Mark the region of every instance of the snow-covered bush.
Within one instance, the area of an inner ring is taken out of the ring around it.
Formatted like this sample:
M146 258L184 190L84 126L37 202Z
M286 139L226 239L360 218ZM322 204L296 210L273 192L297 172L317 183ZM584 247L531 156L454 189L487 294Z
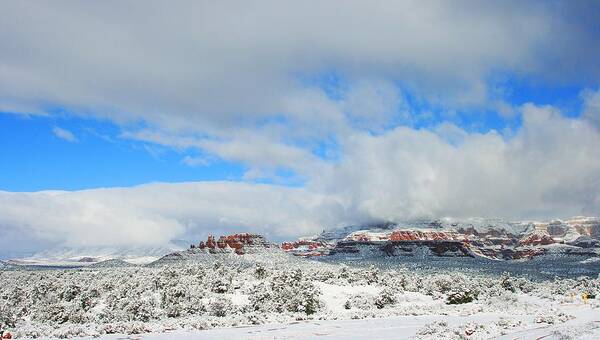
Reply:
M269 311L281 312L304 313L308 315L316 313L321 304L319 300L320 291L311 280L306 278L301 269L283 271L273 276L266 282L262 282L255 287L250 297L251 304L254 310L266 312Z
M478 296L478 292L470 290L465 290L463 291L457 291L449 293L447 297L446 302L448 304L461 304L473 302Z
M375 300L374 305L379 309L381 309L387 306L393 305L396 301L395 294L396 294L394 290L392 288L386 287L386 288L382 290Z
M209 308L210 314L217 317L225 317L229 312L230 314L232 304L230 300L225 298L221 298L210 303Z
M347 299L344 304L344 309L349 309L368 310L373 309L375 300L372 296L368 295L360 294L356 294Z
M548 324L563 323L569 320L575 318L571 315L567 314L563 312L559 312L554 310L548 310L550 311L545 311L539 314L535 317L535 322L538 323L544 323Z
M0 325L5 325L9 327L14 327L17 321L17 318L13 310L9 305L4 302L0 301Z
M444 321L434 321L434 322L427 324L421 328L417 331L417 337L420 338L424 338L429 337L435 335L439 335L445 332L447 332L448 328L448 324Z
M261 264L257 264L254 271L254 274L257 279L264 279L266 276L267 278L267 271L265 267Z

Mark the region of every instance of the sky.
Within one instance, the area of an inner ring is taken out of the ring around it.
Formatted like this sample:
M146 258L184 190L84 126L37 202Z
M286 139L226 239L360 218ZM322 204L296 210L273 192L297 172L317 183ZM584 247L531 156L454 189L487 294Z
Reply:
M565 218L580 215L600 215L600 8L597 1L351 1L203 1L1 2L0 7L0 237L0 258L56 247L165 245L175 240L196 240L207 235L241 231L258 232L278 241L313 234L329 228L362 223L448 217L489 217L515 220Z

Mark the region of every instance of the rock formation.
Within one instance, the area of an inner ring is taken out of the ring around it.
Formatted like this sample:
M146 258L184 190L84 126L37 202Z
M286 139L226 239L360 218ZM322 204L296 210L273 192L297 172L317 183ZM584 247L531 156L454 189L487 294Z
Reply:
M314 256L365 254L383 256L413 256L417 253L421 254L425 252L434 256L449 257L481 257L505 260L528 259L537 256L548 254L592 256L600 256L600 218L577 217L566 221L557 220L546 222L504 222L499 220L435 221L420 221L413 223L395 224L387 223L363 227L349 227L325 232L312 238L304 238L295 242L287 242L282 245L283 250L297 256L309 257Z
M222 252L234 252L239 255L242 255L250 251L262 248L270 248L274 246L270 243L261 235L246 233L241 233L224 236L220 236L216 242L214 236L208 235L206 242L200 241L198 245L192 245L190 249L198 249L207 251L211 253Z

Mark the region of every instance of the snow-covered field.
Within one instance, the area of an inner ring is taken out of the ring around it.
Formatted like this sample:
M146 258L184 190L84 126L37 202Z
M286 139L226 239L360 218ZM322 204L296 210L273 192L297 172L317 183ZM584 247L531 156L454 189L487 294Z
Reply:
M8 329L18 337L69 337L82 336L118 339L129 333L147 339L170 337L220 339L230 337L255 339L328 337L333 338L365 337L372 338L453 338L483 339L506 336L510 338L597 338L600 334L600 299L594 298L600 291L600 279L583 277L574 279L536 280L506 275L475 274L458 272L430 272L398 268L384 270L373 267L357 267L292 258L284 254L238 256L223 254L203 257L196 261L178 262L172 261L161 265L141 267L104 267L57 270L5 270L0 277L0 323L9 325Z
M342 339L448 339L456 338L477 339L485 338L504 339L596 339L600 338L600 329L598 324L598 314L590 313L588 308L578 310L578 317L560 324L530 323L515 327L509 324L509 331L502 316L498 314L479 314L468 316L447 316L443 315L425 316L406 316L371 319L343 320L319 320L295 322L287 324L274 324L255 326L245 326L197 331L172 331L165 333L151 333L134 337L148 340L170 338L185 339L205 339L209 340L226 339L305 339L309 338ZM123 335L105 335L102 339L123 339Z

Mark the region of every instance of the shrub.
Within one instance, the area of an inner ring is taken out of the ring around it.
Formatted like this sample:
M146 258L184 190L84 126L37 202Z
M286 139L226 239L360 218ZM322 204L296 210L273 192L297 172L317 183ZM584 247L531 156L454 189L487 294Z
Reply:
M478 293L473 291L467 290L468 291L463 291L455 292L448 294L446 301L447 304L463 304L473 302L478 297Z
M379 309L381 309L387 306L394 304L396 301L395 297L395 293L392 289L388 288L386 288L382 290L382 291L377 297L375 300L375 306Z

